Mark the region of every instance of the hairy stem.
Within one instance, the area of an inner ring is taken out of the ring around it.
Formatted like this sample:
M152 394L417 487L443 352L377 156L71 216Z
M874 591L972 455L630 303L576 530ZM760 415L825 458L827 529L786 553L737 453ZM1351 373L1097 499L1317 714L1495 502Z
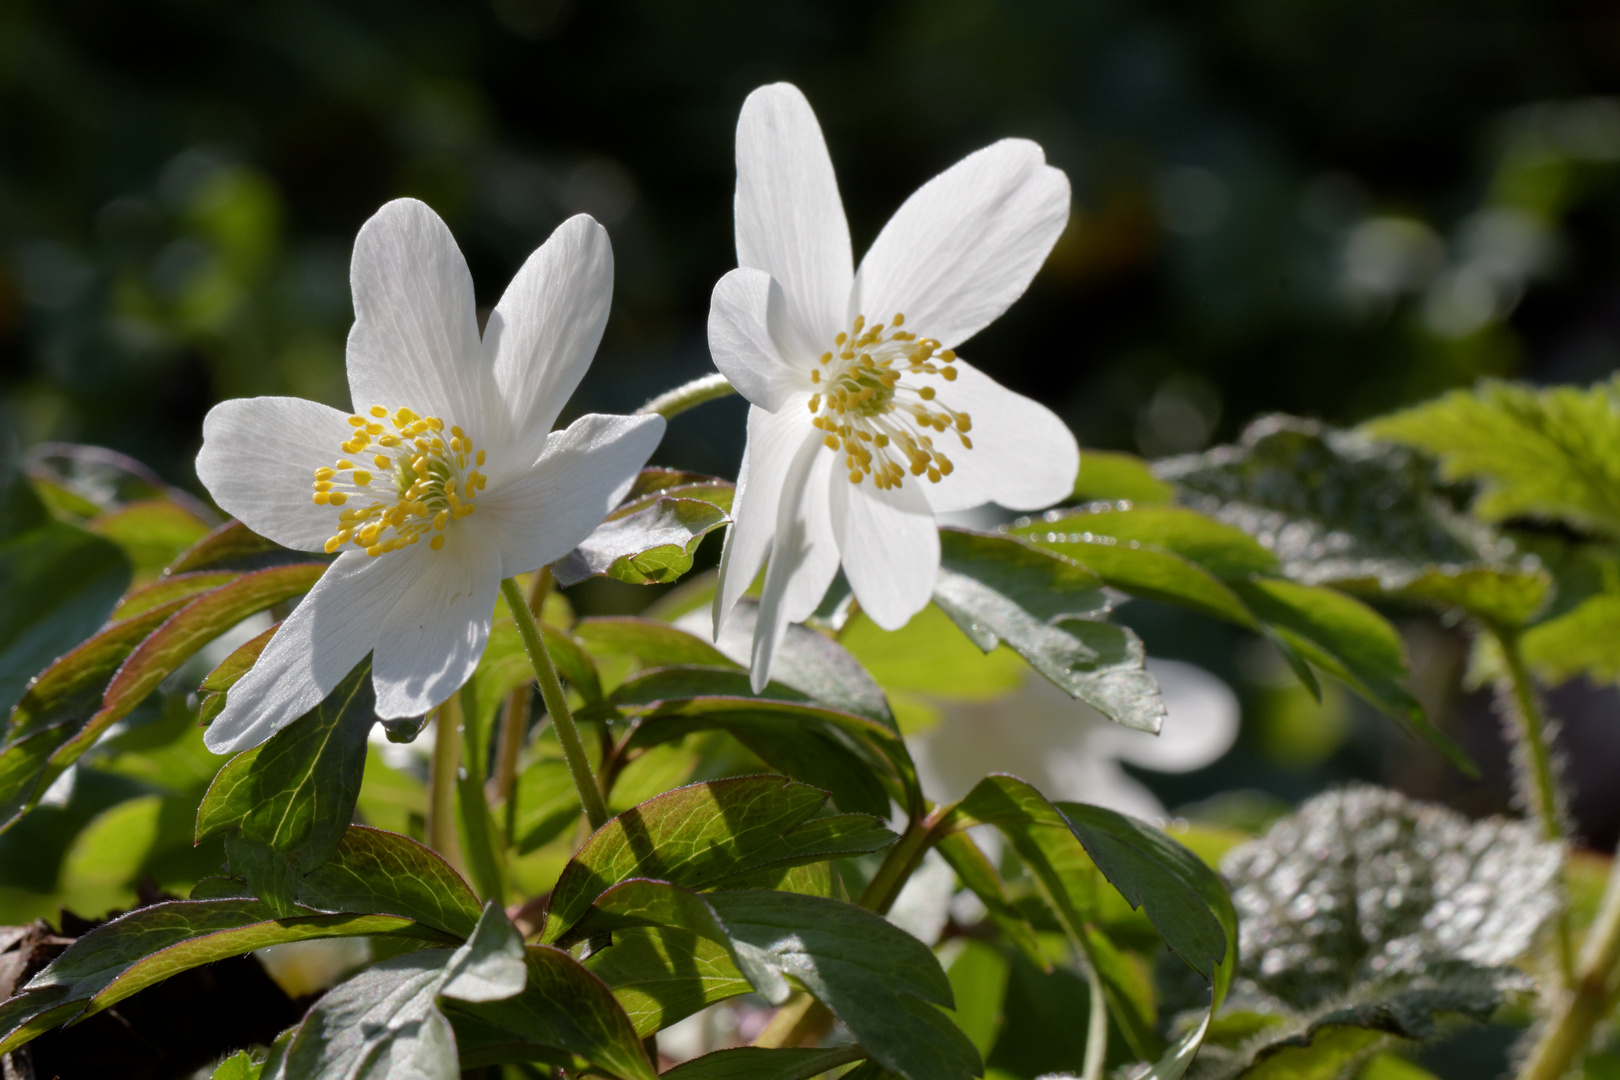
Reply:
M771 1020L753 1043L754 1047L775 1048L800 1046L818 1039L830 1029L833 1018L829 1010L808 993L799 991L775 1012Z
M1509 629L1493 626L1488 630L1499 647L1507 667L1507 686L1500 688L1504 705L1514 724L1518 742L1516 760L1525 797L1537 819L1544 839L1563 846L1567 840L1567 819L1565 803L1551 749L1551 733L1531 676L1525 663L1517 634ZM1556 919L1555 932L1559 969L1566 988L1574 978L1574 953L1567 911L1560 911Z
M507 829L510 834L516 807L513 797L518 760L527 734L531 710L531 691L525 683L511 692L503 712L492 783L492 800L507 804ZM539 617L553 580L550 568L545 566L536 575L527 600L527 608L532 615Z
M1541 1034L1519 1075L1520 1080L1561 1080L1578 1061L1590 1044L1595 1026L1609 1013L1615 991L1614 980L1615 967L1620 958L1620 857L1616 858L1611 871L1601 908L1584 944L1573 986L1561 994L1549 1023Z
M462 719L459 694L452 694L439 708L436 716L434 744L430 770L430 790L426 833L428 845L458 869L463 866L455 826L456 781L459 767Z
M722 374L714 373L694 380L651 399L636 411L638 415L660 415L669 419L700 404L726 396L737 392Z
M609 818L601 788L592 772L554 665L547 651L539 628L525 598L515 580L509 578L502 581L501 588L513 615L540 689L587 819L593 830L600 828Z

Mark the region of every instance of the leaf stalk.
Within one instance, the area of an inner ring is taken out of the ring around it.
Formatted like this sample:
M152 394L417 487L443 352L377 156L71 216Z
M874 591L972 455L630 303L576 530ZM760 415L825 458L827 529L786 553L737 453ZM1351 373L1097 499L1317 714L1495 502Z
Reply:
M727 396L736 392L735 388L718 372L691 381L651 399L637 410L637 415L661 415L667 420L700 404Z

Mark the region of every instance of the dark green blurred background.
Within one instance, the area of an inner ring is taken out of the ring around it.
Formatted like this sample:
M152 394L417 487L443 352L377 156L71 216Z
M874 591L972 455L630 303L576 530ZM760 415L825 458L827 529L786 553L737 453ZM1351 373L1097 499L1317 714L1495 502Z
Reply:
M565 215L586 210L608 226L617 252L617 290L606 342L570 412L626 409L708 369L705 322L711 284L734 263L730 219L733 123L746 92L771 79L796 81L820 113L860 251L910 190L965 153L1008 134L1036 138L1075 184L1072 223L1028 295L963 353L1008 384L1057 408L1087 445L1168 455L1232 438L1255 413L1280 409L1346 424L1488 374L1591 382L1620 363L1620 102L1620 6L1495 0L1242 0L1197 4L1088 2L676 3L653 0L285 0L278 2L7 0L0 4L0 423L26 445L54 438L113 446L195 490L191 465L206 408L223 397L288 392L347 406L343 365L349 247L360 223L390 197L420 196L446 217L471 262L481 305L492 305L517 266ZM1461 659L1458 639L1431 625L1410 639L1437 711L1488 768L1485 785L1466 785L1379 719L1277 699L1234 634L1133 604L1126 612L1158 652L1194 659L1229 679L1245 698L1245 740L1221 767L1182 781L1154 781L1169 805L1241 783L1295 798L1341 776L1366 775L1482 811L1506 806L1505 757L1482 699L1447 697ZM659 462L731 475L741 452L743 404L733 398L674 422ZM1568 705L1578 762L1620 766L1620 743L1578 716L1613 711L1609 700ZM1590 838L1612 844L1620 803L1585 784L1577 806Z

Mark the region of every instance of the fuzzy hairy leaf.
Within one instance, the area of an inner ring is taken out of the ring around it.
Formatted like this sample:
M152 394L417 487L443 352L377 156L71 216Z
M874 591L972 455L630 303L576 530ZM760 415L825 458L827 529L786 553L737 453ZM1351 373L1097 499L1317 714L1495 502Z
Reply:
M1327 584L1447 607L1459 607L1510 625L1525 621L1547 598L1549 579L1533 559L1522 558L1509 542L1460 511L1460 492L1441 483L1432 460L1417 452L1291 417L1271 416L1252 422L1238 444L1159 463L1157 473L1175 483L1185 503L1255 538L1280 561L1284 574L1306 584Z
M1484 486L1472 509L1486 520L1499 521L1518 516L1557 520L1612 538L1620 538L1620 384L1606 381L1585 389L1573 387L1539 388L1484 379L1475 389L1453 391L1437 400L1381 418L1366 426L1371 434L1422 448L1437 455L1447 476L1479 479Z

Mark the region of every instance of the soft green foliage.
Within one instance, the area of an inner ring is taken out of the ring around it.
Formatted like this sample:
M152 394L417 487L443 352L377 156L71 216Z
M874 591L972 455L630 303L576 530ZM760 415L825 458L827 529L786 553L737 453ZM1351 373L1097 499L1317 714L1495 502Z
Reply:
M1142 641L1116 613L1135 598L1274 652L1310 692L1332 678L1468 765L1419 705L1397 618L1462 614L1484 631L1474 670L1509 681L1512 656L1545 679L1620 677L1620 554L1590 495L1409 434L1453 430L1410 413L1351 435L1282 416L1251 424L1239 444L1157 463L1088 451L1072 504L986 532L946 527L933 602L900 631L882 631L840 587L781 643L771 682L756 695L745 670L758 607L746 597L719 640L710 640L709 581L687 581L640 614L579 618L558 589L591 576L662 585L688 574L703 538L728 520L731 485L689 473L651 468L590 542L510 594L529 597L611 818L593 832L504 597L477 670L439 720L434 750L377 744L369 662L359 665L322 704L256 748L221 761L200 737L276 631L223 637L248 616L283 616L328 564L264 541L234 521L212 529L181 495L127 481L116 504L97 505L66 480L7 474L0 584L26 599L0 611L0 677L22 664L0 756L0 850L10 874L56 845L32 895L97 914L135 902L143 878L191 899L150 902L89 931L0 1003L0 1054L189 970L275 944L366 936L382 957L324 995L273 1047L219 1062L220 1078L454 1076L470 1070L544 1070L654 1080L653 1037L707 1007L785 1009L760 1046L719 1049L664 1072L681 1080L805 1080L839 1071L850 1080L1010 1080L1123 1069L1148 1080L1403 1076L1389 1048L1431 1042L1459 1022L1516 1016L1549 919L1601 919L1595 871L1569 863L1571 914L1559 916L1564 858L1544 823L1476 822L1369 787L1319 796L1256 841L1234 828L1161 828L996 773L942 806L908 739L960 706L983 706L1046 680L1083 705L1146 739L1166 717ZM1487 408L1596 426L1609 388L1566 394L1490 386L1432 409ZM1606 449L1592 432L1542 440L1579 462ZM396 745L427 731L424 716L384 725ZM67 587L58 613L29 575ZM1487 484L1475 514L1460 476ZM998 831L1008 850L980 846L981 825ZM835 1022L851 1041L819 1045ZM1608 465L1581 473L1601 489Z

